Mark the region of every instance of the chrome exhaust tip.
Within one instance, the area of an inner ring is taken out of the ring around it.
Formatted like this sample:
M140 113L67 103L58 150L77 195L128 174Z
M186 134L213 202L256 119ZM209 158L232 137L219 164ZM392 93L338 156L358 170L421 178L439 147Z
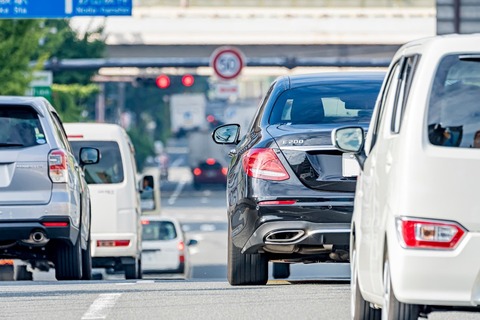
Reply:
M50 239L46 236L45 232L38 230L37 231L33 231L30 235L28 239L21 240L22 243L24 244L36 246L42 246L49 242Z
M296 241L302 237L304 234L305 236L305 231L300 229L292 229L290 230L281 230L273 231L266 235L265 240L266 243L275 244L285 244L292 243Z

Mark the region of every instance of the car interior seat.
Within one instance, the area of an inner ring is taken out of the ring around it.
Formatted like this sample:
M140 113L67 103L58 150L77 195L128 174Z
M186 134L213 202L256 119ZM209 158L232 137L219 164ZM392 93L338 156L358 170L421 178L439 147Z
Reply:
M311 99L306 99L298 98L294 100L291 112L291 120L292 124L309 124L322 123L324 119L325 115L323 105L321 98Z

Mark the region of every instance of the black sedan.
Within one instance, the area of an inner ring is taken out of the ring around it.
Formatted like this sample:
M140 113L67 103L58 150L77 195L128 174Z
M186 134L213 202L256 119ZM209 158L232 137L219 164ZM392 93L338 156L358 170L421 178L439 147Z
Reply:
M306 263L332 261L337 262L348 262L349 239L358 165L352 155L338 152L331 142L331 133L334 128L349 125L360 125L367 129L384 76L382 72L329 73L283 76L274 81L263 99L251 124L243 138L239 139L240 126L236 124L221 125L214 130L212 136L216 143L237 145L230 153L232 157L227 176L228 235L228 282L233 285L264 285L268 280L268 261L279 262L274 264L274 277L284 278L289 276L289 264L300 262Z

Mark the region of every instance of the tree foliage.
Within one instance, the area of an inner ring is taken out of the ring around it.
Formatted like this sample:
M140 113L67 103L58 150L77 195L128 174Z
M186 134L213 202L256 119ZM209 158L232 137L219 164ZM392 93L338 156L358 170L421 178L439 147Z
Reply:
M44 37L47 31L43 26L43 20L0 20L0 95L24 95L29 83L32 78L32 71L35 69L29 65L33 58L44 56L41 52L40 40Z
M75 84L67 85L54 84L52 88L53 93L52 96L53 103L57 110L61 115L64 122L78 122L85 121L84 111L88 109L89 105L93 104L95 96L99 90L98 86L94 84L84 85Z

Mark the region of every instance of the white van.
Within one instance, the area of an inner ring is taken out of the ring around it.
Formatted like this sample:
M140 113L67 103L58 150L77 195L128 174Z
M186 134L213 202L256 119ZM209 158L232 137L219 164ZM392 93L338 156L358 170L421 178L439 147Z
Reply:
M85 168L85 174L91 195L91 212L92 216L91 231L92 240L91 244L92 262L94 268L112 268L117 271L124 270L126 279L132 279L141 278L141 209L134 152L134 148L127 134L123 128L115 124L93 123L66 123L64 126L73 149L78 150L84 146L93 146L101 151L101 160L96 164Z
M480 311L480 206L478 201L480 174L480 61L480 34L472 35L449 35L432 37L408 43L401 47L394 56L379 96L366 138L361 127L343 127L333 132L333 142L342 152L355 152L361 168L357 182L350 242L352 319L390 319L415 320L437 310L460 311ZM456 319L464 318L457 314Z

